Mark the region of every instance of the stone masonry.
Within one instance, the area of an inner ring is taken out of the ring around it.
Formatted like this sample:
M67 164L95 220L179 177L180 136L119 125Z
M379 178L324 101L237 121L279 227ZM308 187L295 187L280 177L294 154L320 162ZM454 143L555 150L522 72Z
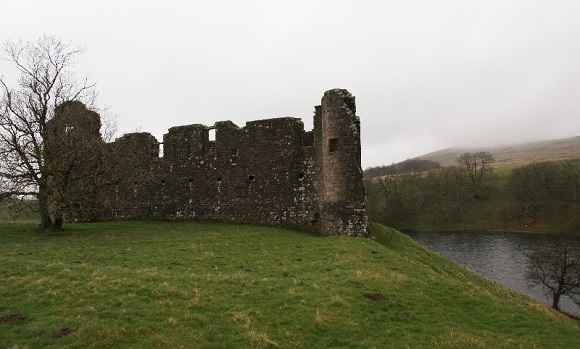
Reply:
M201 124L171 127L161 143L149 133L130 133L105 146L116 147L135 160L133 175L101 193L101 200L111 203L101 212L86 217L80 209L67 213L67 219L76 221L127 219L194 220L245 223L284 227L333 235L368 236L368 221L365 213L361 163L360 122L356 114L355 97L345 90L333 89L325 93L319 106L315 107L314 131L305 131L301 119L287 117L248 122L244 127L239 127L230 121L220 121L209 127Z

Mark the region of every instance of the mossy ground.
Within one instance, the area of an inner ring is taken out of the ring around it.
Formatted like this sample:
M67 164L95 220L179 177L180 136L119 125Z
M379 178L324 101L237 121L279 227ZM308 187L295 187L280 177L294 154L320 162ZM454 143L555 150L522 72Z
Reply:
M398 232L378 225L372 225L373 238L325 237L283 229L228 224L148 222L117 222L67 225L62 233L45 235L35 232L33 224L0 224L0 319L0 348L103 348L107 347L236 348L269 347L292 348L573 348L580 342L580 323L537 302L477 276L419 246Z

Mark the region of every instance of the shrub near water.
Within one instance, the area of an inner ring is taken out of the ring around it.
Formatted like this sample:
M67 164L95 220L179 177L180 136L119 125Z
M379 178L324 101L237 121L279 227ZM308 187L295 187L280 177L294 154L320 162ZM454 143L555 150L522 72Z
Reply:
M129 347L239 348L264 347L297 348L337 347L512 348L574 347L580 338L580 324L532 300L481 278L419 247L397 232L380 226L372 226L376 240L344 237L325 237L281 229L240 225L189 223L122 222L94 224L71 225L60 235L41 235L34 233L34 225L0 224L0 318L16 320L0 322L0 346L11 348L67 347L74 348Z

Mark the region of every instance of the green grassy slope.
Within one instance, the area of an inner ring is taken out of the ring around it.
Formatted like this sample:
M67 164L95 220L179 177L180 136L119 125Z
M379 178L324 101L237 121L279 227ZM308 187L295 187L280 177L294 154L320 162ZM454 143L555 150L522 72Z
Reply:
M71 225L59 235L38 235L31 224L0 224L0 333L0 348L101 348L105 347L238 348L268 347L297 348L568 348L576 346L580 339L580 323L537 302L477 276L417 245L398 232L378 225L371 226L374 239L325 237L288 230L244 225L152 222L118 222L114 223ZM51 338L65 327L73 332L60 338ZM7 316L15 314L17 320L9 321Z

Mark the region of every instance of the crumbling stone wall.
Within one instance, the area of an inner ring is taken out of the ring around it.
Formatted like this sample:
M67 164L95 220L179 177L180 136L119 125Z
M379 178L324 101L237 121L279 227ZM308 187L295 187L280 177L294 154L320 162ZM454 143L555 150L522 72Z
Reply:
M314 130L306 132L300 119L287 117L248 122L244 127L239 127L230 121L217 122L211 127L199 124L173 127L164 136L160 155L160 143L149 133L129 134L106 146L116 147L137 160L133 175L101 194L114 204L99 214L97 219L158 219L219 221L258 224L293 228L330 235L367 236L368 224L364 208L364 192L360 162L360 123L355 114L355 98L346 90L335 89L326 92L319 107L315 107ZM210 132L215 133L215 140L210 140ZM78 213L73 216L81 219Z

